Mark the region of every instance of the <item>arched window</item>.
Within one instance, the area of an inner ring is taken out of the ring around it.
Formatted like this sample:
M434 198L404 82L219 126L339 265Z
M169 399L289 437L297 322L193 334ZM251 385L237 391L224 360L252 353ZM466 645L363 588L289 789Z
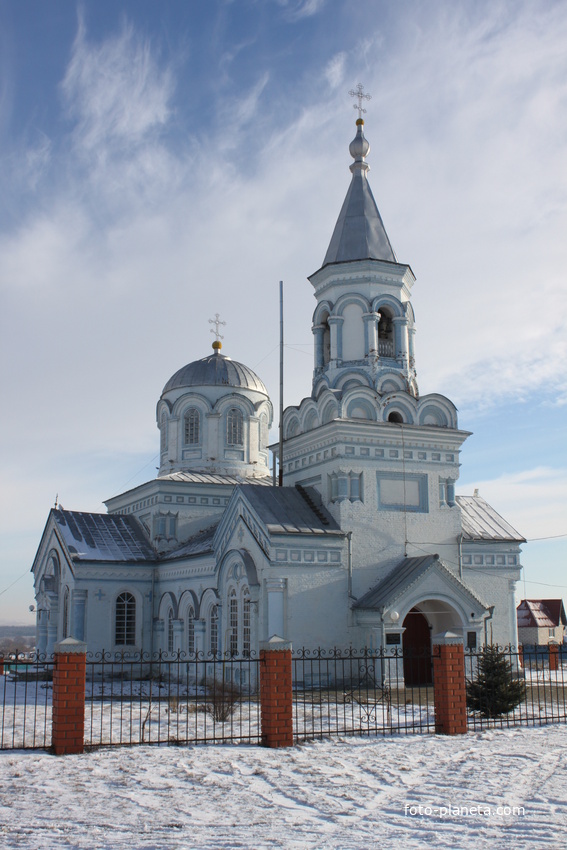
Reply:
M248 590L246 589L243 594L243 610L242 614L243 628L243 639L242 648L244 657L249 657L251 648L251 604Z
M167 418L165 412L161 415L160 434L160 449L161 453L165 453L167 450Z
M190 606L187 613L187 650L190 656L195 652L195 615L194 608Z
M173 609L169 607L167 618L167 647L168 653L172 654L174 651L174 635L173 622L174 618Z
M236 446L243 446L243 416L241 411L236 408L232 408L228 411L227 418L227 445Z
M210 641L209 646L211 655L216 656L218 651L218 606L216 605L211 608L210 617L209 640Z
M130 593L124 592L117 597L116 603L115 626L115 641L116 645L135 645L136 615L136 604L134 596Z
M403 421L403 416L398 412L396 411L392 411L388 416L388 422L394 423L397 424L403 424L404 420Z
M233 589L229 597L229 652L232 657L238 655L238 601L235 590Z
M63 640L69 636L69 588L65 587L63 599L62 621L62 634Z
M379 355L389 357L395 357L394 346L394 337L392 316L391 311L387 308L380 308L380 317L378 326L379 348Z
M195 445L200 443L200 416L199 411L195 408L191 408L184 413L184 443L187 445Z

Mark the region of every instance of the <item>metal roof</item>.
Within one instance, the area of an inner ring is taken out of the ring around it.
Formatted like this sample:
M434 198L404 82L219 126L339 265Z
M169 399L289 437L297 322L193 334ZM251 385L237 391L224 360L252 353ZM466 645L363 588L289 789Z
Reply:
M248 367L223 355L218 350L206 357L188 364L176 372L165 385L162 394L174 389L201 386L223 386L250 389L268 395L266 387L257 375Z
M211 473L203 473L188 471L180 471L161 476L156 480L163 481L172 481L188 483L207 484L221 484L235 486L245 482L255 484L253 485L274 486L270 475L252 479L241 477Z
M525 542L525 538L518 532L505 520L480 496L457 496L456 501L461 510L463 540L495 540Z
M240 487L241 492L271 534L308 534L344 536L337 523L322 505L320 495L312 488L283 487L259 488L253 485L245 484Z
M156 554L144 533L142 526L134 517L112 514L87 513L57 509L53 509L52 513L60 533L73 559L78 560L122 562L134 562L155 561Z
M359 124L356 137L350 145L350 151L355 161L350 167L353 176L330 242L324 261L323 266L334 263L366 259L372 259L398 262L386 231L367 178L368 165L364 158L370 147L363 134L362 124Z
M193 536L178 548L170 552L165 553L160 557L160 561L164 561L191 556L214 552L213 540L217 525L216 524Z
M552 628L562 625L567 625L567 620L562 599L542 599L538 600L522 600L517 608L517 618L518 628L533 627L542 628Z
M444 565L437 554L417 557L409 557L404 559L386 576L373 588L356 601L353 607L363 609L378 610L390 604L397 598L411 585L421 578L433 567L442 571L464 591L485 607L485 603L455 574Z

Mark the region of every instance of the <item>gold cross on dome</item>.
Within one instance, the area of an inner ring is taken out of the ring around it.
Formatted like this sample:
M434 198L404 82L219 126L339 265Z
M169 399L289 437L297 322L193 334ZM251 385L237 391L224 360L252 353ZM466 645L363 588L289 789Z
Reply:
M221 335L219 331L219 327L226 325L226 322L220 320L219 313L216 313L214 319L210 319L207 321L211 324L215 325L215 329L211 328L210 331L211 333L215 334L216 340L224 339L223 335Z
M371 95L363 93L364 86L359 83L356 88L356 90L350 90L349 95L358 99L358 104L353 104L353 107L358 110L359 114L359 119L362 118L362 114L367 112L362 106L363 99L367 100L371 100Z

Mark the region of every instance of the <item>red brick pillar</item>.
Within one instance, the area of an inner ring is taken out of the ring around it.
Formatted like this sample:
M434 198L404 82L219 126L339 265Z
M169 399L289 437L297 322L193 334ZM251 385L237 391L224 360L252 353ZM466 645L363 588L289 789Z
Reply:
M463 642L461 637L451 632L446 632L433 637L433 660L435 723L436 733L450 735L467 733L466 693Z
M558 644L548 644L549 658L549 670L554 671L558 670L559 648Z
M85 685L86 677L86 644L70 637L54 645L52 729L52 750L56 755L83 752L84 748Z
M293 746L292 680L292 660L291 656L292 644L274 635L269 641L260 644L260 700L262 745L272 748Z
M0 655L0 675L3 675L4 673L4 656Z

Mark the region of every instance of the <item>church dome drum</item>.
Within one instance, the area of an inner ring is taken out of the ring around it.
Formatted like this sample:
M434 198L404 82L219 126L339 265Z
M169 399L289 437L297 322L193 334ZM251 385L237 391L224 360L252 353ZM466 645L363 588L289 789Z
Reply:
M166 383L157 406L157 422L160 433L160 477L189 472L212 473L231 476L240 479L261 478L269 476L268 434L274 412L265 385L252 369L220 353L221 343L217 339L213 344L213 353L178 370Z

